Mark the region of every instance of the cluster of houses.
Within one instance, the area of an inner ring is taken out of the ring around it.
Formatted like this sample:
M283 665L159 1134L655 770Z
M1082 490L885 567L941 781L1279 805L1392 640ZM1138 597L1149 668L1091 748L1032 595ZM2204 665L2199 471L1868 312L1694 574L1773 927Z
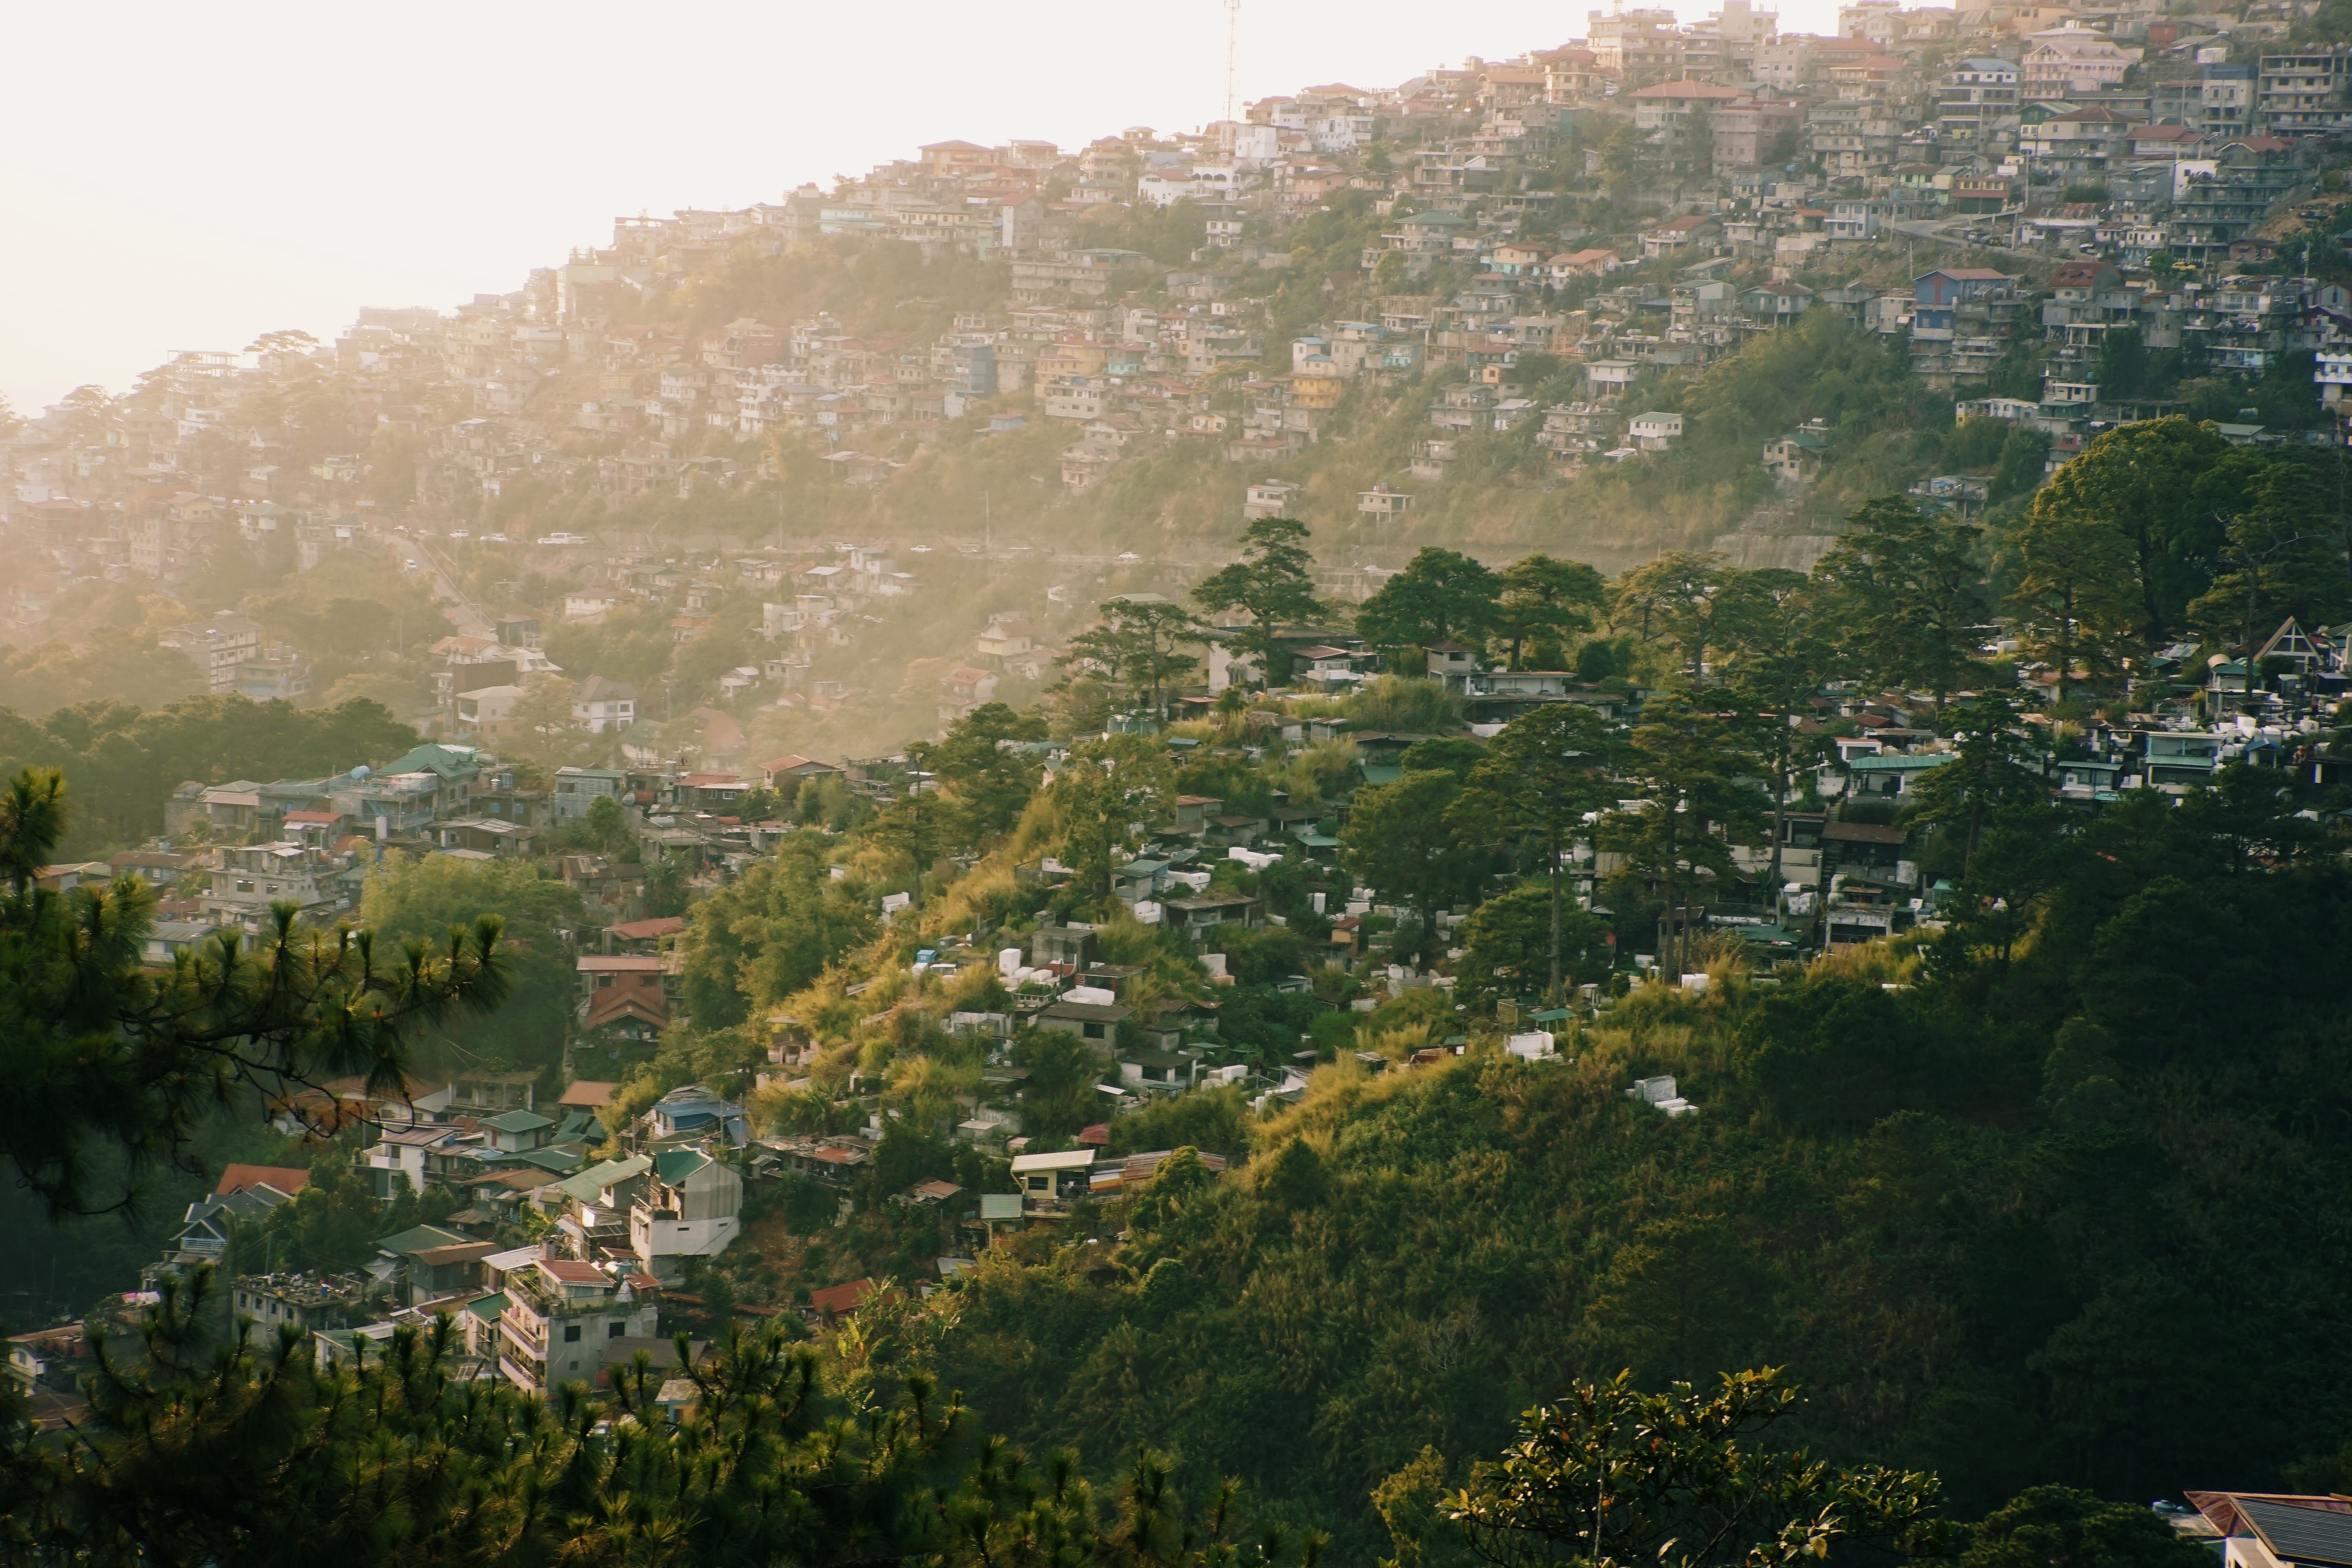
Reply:
M366 881L393 852L480 862L535 860L581 895L593 928L574 937L592 946L600 930L607 954L645 955L678 929L677 918L646 920L647 868L677 865L690 890L706 890L741 873L793 826L773 816L747 821L740 807L754 794L796 790L806 781L842 778L850 789L887 796L887 789L866 779L866 768L786 755L744 773L692 770L675 758L633 768L559 767L542 788L520 783L518 769L478 746L424 742L394 760L324 777L179 784L165 802L165 834L148 847L41 868L38 884L58 892L135 873L158 890L157 907L143 956L157 965L205 948L221 932L257 933L271 926L274 907L290 902L304 923L325 926L354 916ZM616 802L641 853L634 860L605 853L553 852L543 844L552 830L578 825L600 799ZM640 1020L656 1033L666 1016Z
M372 1135L358 1165L381 1195L451 1191L463 1205L439 1220L381 1237L363 1270L331 1277L278 1271L238 1274L226 1284L218 1310L273 1330L283 1324L309 1332L324 1360L342 1359L408 1325L451 1316L471 1370L548 1397L563 1382L598 1384L644 1349L667 1365L675 1354L656 1331L661 1293L678 1285L689 1259L716 1256L740 1234L744 1182L736 1155L749 1139L741 1107L697 1086L678 1088L615 1130L598 1121L615 1085L576 1079L551 1105L536 1103L534 1073L483 1073L375 1096L356 1081L327 1086L323 1093L346 1118L363 1117ZM310 1184L307 1170L228 1166L213 1194L191 1205L182 1227L143 1281L151 1296L163 1276L224 1263L239 1225L259 1227ZM545 1239L521 1247L499 1244L528 1207ZM285 1112L290 1123L314 1122L321 1107L294 1103Z
M274 1110L288 1131L366 1128L356 1168L378 1198L441 1192L436 1219L379 1238L365 1268L331 1278L261 1267L229 1281L222 1310L308 1333L328 1359L361 1354L406 1324L451 1316L474 1371L544 1396L566 1382L595 1383L644 1349L668 1365L660 1317L697 1260L716 1258L741 1234L745 1182L797 1176L847 1193L871 1177L888 1112L874 1104L863 1130L819 1135L758 1131L739 1100L690 1083L624 1119L599 1065L650 1043L676 1016L683 920L614 918L573 958L579 986L562 1093L542 1104L537 1072L475 1071L387 1091L354 1079L288 1096ZM993 963L1010 997L1004 1012L960 1012L940 1021L950 1034L986 1041L986 1068L957 1098L952 1135L1010 1157L1013 1193L968 1194L950 1182L919 1183L897 1201L939 1211L986 1247L998 1227L1047 1221L1147 1177L1161 1154L1107 1158L1110 1121L1150 1100L1210 1085L1236 1085L1260 1104L1303 1095L1314 1052L1273 1065L1220 1041L1224 942L1283 919L1216 868L1330 860L1347 792L1296 810L1279 795L1246 812L1212 795L1178 795L1150 841L1115 858L1110 889L1135 919L1182 931L1209 977L1202 998L1171 997L1139 968L1105 961L1097 927L1040 914L1015 946L992 942L984 925L917 953L918 967ZM1898 820L1909 794L1956 754L1928 722L1925 699L1840 687L1819 693L1797 721L1821 742L1804 807L1779 812L1769 841L1732 846L1732 868L1699 908L1670 912L1675 931L1729 930L1768 958L1854 946L1937 922L1953 889L1924 870L1932 847ZM2239 658L2187 645L2161 650L2131 692L2140 710L2041 752L2053 800L2090 812L2142 785L2180 795L2235 760L2329 775L2320 715L2352 687L2352 626L2306 628L2291 619ZM428 843L460 822L515 822L516 792L479 753L428 745L376 773L175 793L174 808L250 839L202 858L144 851L113 865L49 868L47 883L135 869L197 903L221 887L265 898L374 846ZM222 1262L310 1184L309 1171L236 1164L194 1205L123 1311L132 1314L168 1275ZM1008 1047L1023 1030L1067 1034L1099 1063L1102 1119L1066 1150L1032 1149L1020 1121L1025 1075ZM1642 691L1549 672L1483 668L1472 649L1444 643L1429 650L1430 672L1472 706L1474 737L1537 705L1583 702L1613 721L1637 715ZM568 774L573 797L645 799L631 818L650 846L660 835L643 807L716 813L747 795L847 770L787 756L754 778L688 773L655 781L591 769ZM1407 915L1356 887L1330 908L1318 891L1313 958L1351 968L1370 990L1354 1005L1454 977L1381 964L1375 928ZM1267 708L1238 747L1348 737L1364 784L1396 779L1417 735L1371 732ZM802 1019L773 1016L762 1087L806 1087L819 1045ZM1346 672L1361 646L1332 627L1285 630L1307 690ZM1622 861L1597 840L1573 847L1567 866L1578 903L1594 909ZM1534 1061L1550 1058L1555 1009L1532 1012L1509 1047ZM867 1279L812 1293L812 1316L851 1310L879 1288ZM1048 858L1017 868L1018 880L1047 896L1071 874ZM1691 1109L1666 1079L1631 1090L1673 1117ZM932 1005L916 993L860 1024L891 1029L898 1009ZM19 1358L40 1377L47 1352L28 1341ZM1638 971L1658 964L1635 939L1622 952ZM1203 742L1170 734L1171 754L1183 761ZM1444 933L1457 937L1466 910L1438 914ZM1304 973L1275 988L1310 991Z
M432 570L436 552L535 550L541 567L584 563L583 536L468 532L468 511L525 481L620 503L741 483L765 465L700 452L709 435L804 442L845 484L882 485L919 444L967 419L1001 437L1039 423L1066 433L1054 478L1083 492L1139 450L1198 440L1253 465L1292 456L1328 429L1349 389L1459 367L1474 388L1435 408L1412 477L1441 477L1463 432L1537 422L1564 466L1664 448L1676 439L1637 398L1643 374L1702 363L1822 308L1906 342L1916 371L1936 386L1977 391L2014 335L2037 332L2049 346L2035 417L2055 422L2130 415L2132 390L2097 384L2101 336L2131 325L2149 348L2201 346L2214 374L2258 375L2294 351L2317 353L2328 402L2352 377L2341 291L2307 279L2232 270L2286 253L2264 222L2315 177L2352 110L2352 48L2295 43L2283 0L2186 16L2143 0L1943 7L1850 0L1832 37L1787 34L1747 0L1696 22L1643 6L1591 13L1581 39L1506 60L1474 59L1383 89L1328 84L1262 100L1193 133L1130 130L1071 152L1040 142L933 143L826 190L803 185L772 204L615 219L611 240L451 310L370 309L329 345L282 338L251 353L184 353L117 405L54 408L6 437L0 531L29 546L0 565L0 609L19 631L37 628L61 590L91 576L184 584L224 547L289 552L299 566L388 533L364 452L293 462L278 393L331 371L359 422L414 438L416 516L458 520L430 549L403 542L412 569ZM643 312L719 255L831 240L897 243L1007 261L1006 298L915 333L814 314L685 331ZM1349 306L1287 342L1269 339L1266 297L1290 268L1295 225L1346 195L1369 205L1360 265L1318 280ZM771 635L803 651L852 630L861 600L910 590L894 563L855 559L784 565ZM227 619L172 633L215 690L299 696L303 661ZM1803 280L1861 248L1944 240L1982 252L1895 292ZM693 600L673 561L600 561L565 595L563 616L588 620L652 585ZM1192 259L1173 267L1101 244L1121 211L1158 206L1200 226ZM1528 353L1582 362L1585 396L1538 409L1511 372ZM1620 234L1575 222L1563 187L1597 181L1622 191L1639 218ZM511 699L446 692L446 735L509 720ZM200 458L228 436L241 455L225 495L193 486ZM2336 247L2335 203L2314 195L2294 250ZM531 669L529 640L503 636L462 659ZM1409 491L1377 486L1358 510L1381 521L1409 511ZM788 657L737 676L789 689L806 663ZM1819 452L1795 436L1769 464L1797 479ZM1664 260L1663 280L1611 290L1610 273Z

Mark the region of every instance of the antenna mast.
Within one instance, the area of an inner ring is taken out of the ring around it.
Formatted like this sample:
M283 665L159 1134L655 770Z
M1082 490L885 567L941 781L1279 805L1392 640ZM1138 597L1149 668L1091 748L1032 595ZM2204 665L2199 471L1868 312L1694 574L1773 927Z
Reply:
M1229 122L1234 121L1236 106L1236 85L1238 57L1238 22L1242 0L1223 0L1228 15L1228 42L1223 103L1223 119Z

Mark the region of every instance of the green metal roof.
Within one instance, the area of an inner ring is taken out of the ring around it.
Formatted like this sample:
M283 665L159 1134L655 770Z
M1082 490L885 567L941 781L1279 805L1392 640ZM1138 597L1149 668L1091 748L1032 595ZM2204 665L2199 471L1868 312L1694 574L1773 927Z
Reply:
M1914 772L1935 768L1957 760L1957 752L1943 752L1920 755L1886 755L1857 758L1846 764L1852 772Z
M713 1163L708 1155L696 1149L676 1149L662 1152L654 1158L653 1168L657 1179L667 1185L673 1185L688 1178L704 1166Z
M421 1225L380 1240L375 1244L379 1251L404 1257L440 1247L462 1245L474 1241L474 1237L431 1225Z
M534 1111L517 1110L483 1120L481 1125L495 1131L514 1133L533 1131L556 1125L553 1119Z
M646 1155L638 1154L618 1160L604 1162L573 1173L559 1184L559 1188L566 1196L585 1204L598 1201L604 1188L631 1180L651 1169L653 1163Z
M566 1142L593 1137L602 1131L601 1124L593 1112L583 1110L570 1110L559 1124L551 1141L557 1142Z

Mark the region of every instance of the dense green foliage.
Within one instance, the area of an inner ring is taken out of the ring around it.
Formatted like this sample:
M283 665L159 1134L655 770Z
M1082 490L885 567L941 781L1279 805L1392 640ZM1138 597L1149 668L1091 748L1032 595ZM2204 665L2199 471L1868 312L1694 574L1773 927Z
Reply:
M1129 1206L1115 1277L1053 1268L984 1271L940 1321L935 1364L1019 1438L1170 1441L1204 1473L1235 1472L1268 1495L1304 1500L1345 1548L1370 1552L1381 1537L1367 1498L1431 1448L1456 1466L1504 1445L1513 1414L1570 1380L1631 1371L1643 1388L1753 1365L1783 1365L1813 1396L1788 1425L1827 1460L1935 1469L1968 1513L2043 1481L2133 1499L2200 1484L2275 1484L2298 1462L2335 1453L2348 1425L2343 1310L2329 1261L2352 1169L2329 1128L2352 1098L2336 975L2352 941L2352 880L2263 774L2238 769L2213 793L2177 806L2150 795L2091 819L1997 810L1970 885L2010 901L1927 943L1915 959L1838 959L1768 990L1730 976L1701 1000L1641 994L1577 1036L1572 1067L1480 1058L1360 1079L1333 1069L1298 1110L1255 1128L1255 1160L1240 1178L1171 1178ZM1701 1111L1673 1121L1620 1092L1632 1076L1670 1070ZM2229 1397L2251 1380L2269 1392L2255 1407Z
M438 940L470 924L482 911L497 911L501 919L509 984L505 1003L494 1016L457 1014L432 1022L415 1033L410 1046L421 1067L437 1071L466 1065L493 1070L551 1070L558 1065L577 984L572 954L560 932L581 931L588 923L581 898L570 886L520 859L476 862L438 856L414 858L395 854L368 878L361 899L360 918L379 942L391 945Z
M776 852L698 905L695 916L699 939L692 948L684 976L685 997L695 1020L707 1029L741 1023L756 1008L778 1002L814 982L827 963L873 934L875 921L866 900L825 876L826 841L818 834L803 833L784 840Z
M61 769L74 779L76 808L65 846L93 850L123 847L163 831L164 801L185 779L215 784L238 778L322 777L359 763L398 756L415 744L415 731L376 702L358 699L329 710L304 710L284 702L257 702L240 697L191 697L150 710L115 700L55 709L37 722L0 709L0 768L11 774L25 765Z
M55 1213L78 1213L131 1202L146 1172L187 1162L199 1126L232 1097L281 1097L335 1077L358 1076L382 1089L395 1089L409 1055L405 1036L416 1024L498 1005L509 978L496 914L444 930L445 947L419 939L380 950L372 932L322 932L296 926L294 905L277 905L273 928L247 946L231 932L158 973L143 968L142 942L155 898L144 881L128 877L60 896L33 884L66 830L72 807L61 774L26 769L0 798L0 1060L12 1090L0 1106L0 1148L24 1184Z
M1655 1563L1665 1568L1757 1568L1829 1556L1833 1549L1853 1540L1907 1555L1939 1556L1945 1532L1933 1477L1873 1467L1845 1471L1760 1439L1800 1402L1775 1373L1747 1372L1725 1377L1718 1392L1698 1393L1684 1383L1666 1394L1643 1394L1625 1373L1605 1383L1574 1383L1558 1401L1533 1407L1520 1417L1520 1438L1446 1501L1447 1516L1465 1531L1479 1554L1498 1564Z
M1288 1521L1407 1568L1459 1557L1450 1510L1490 1557L1577 1557L1584 1485L1645 1562L1792 1561L1833 1538L1900 1535L1925 1520L1930 1470L1966 1514L1996 1510L1968 1547L1985 1568L2053 1557L2168 1568L2164 1542L2090 1499L2335 1472L2352 1423L2352 1374L2330 1265L2352 1173L2332 1133L2352 1100L2337 975L2352 934L2337 798L2284 771L2230 765L2208 792L2057 808L1984 622L2005 603L2053 667L2061 719L2184 625L2227 647L2273 613L2329 614L2346 587L2341 536L2315 529L2321 468L2168 424L2096 447L2078 477L1985 529L1882 497L1810 580L1674 551L1616 582L1538 556L1500 572L1429 549L1364 605L1359 629L1411 671L1433 643L1549 663L1606 616L1592 673L1650 683L1630 721L1577 703L1536 709L1484 742L1455 733L1464 700L1431 680L1382 678L1346 702L1371 781L1352 788L1352 746L1286 742L1268 699L1238 689L1181 740L1108 733L1041 759L1046 719L989 705L861 782L891 792L877 811L828 782L745 804L806 825L691 909L675 1026L623 1067L609 1125L688 1079L742 1093L780 1009L813 1037L805 1079L746 1096L762 1131L885 1129L848 1198L795 1181L773 1205L802 1256L757 1299L924 1266L950 1226L872 1216L919 1180L1002 1188L1003 1167L949 1137L971 1100L1017 1103L1032 1148L1064 1148L1108 1114L1103 1057L1071 1034L947 1032L950 1012L1013 1010L988 954L1035 921L1088 921L1133 1012L1110 1045L1133 1050L1166 1001L1216 1065L1265 1077L1171 1098L1111 1121L1110 1152L1178 1149L1156 1173L833 1341L821 1376L773 1344L737 1348L703 1390L709 1420L671 1432L444 1387L432 1345L402 1343L396 1375L306 1371L260 1353L162 1382L108 1381L86 1466L17 1468L41 1528L100 1558L165 1541L244 1553L266 1498L327 1540L498 1560L689 1561L782 1552L1175 1563L1196 1550L1161 1495L1239 1477ZM0 1147L61 1208L105 1199L142 1165L186 1168L205 1116L334 1074L389 1078L437 1054L546 1069L562 1038L577 897L529 866L392 861L367 884L367 940L278 927L257 955L218 949L152 977L131 963L150 895L133 882L51 899L29 886L64 827L50 784L29 774L5 805L0 989L26 1094L0 1121ZM1822 727L1790 723L1831 679L1884 681L1924 692L1954 753L1902 803L1943 900L1943 931L1769 974L1695 911L1760 879L1755 856ZM1286 923L1213 934L1230 984L1212 986L1188 934L1139 922L1114 894L1126 852L1163 835L1181 793L1329 821L1338 863L1189 861ZM306 1194L236 1243L236 1261L341 1266L366 1257L373 1202L331 1152ZM1145 705L1164 701L1200 632L1177 605L1123 597L1078 650ZM1771 1443L1715 1494L1642 1490L1613 1446L1621 1418L1683 1431L1694 1463L1766 1415L1818 1459ZM1031 1452L1077 1447L1130 1476L1122 1514L1104 1524L1069 1460L1032 1489L1000 1449L928 1442L930 1389L953 1389ZM1268 526L1208 598L1265 626L1306 610L1302 534ZM1498 1005L1608 978L1620 997L1535 1064L1500 1055ZM1656 931L1664 973L1706 971L1704 993L1624 984L1613 960ZM381 711L353 707L271 735L300 757L362 733ZM1356 968L1327 963L1338 906L1360 881L1389 909L1357 926ZM1567 906L1560 857L1587 844L1612 859L1590 911ZM255 1480L232 1507L151 1478L165 1462ZM131 745L146 718L69 710L89 752ZM1381 997L1396 960L1454 964L1455 985ZM1663 1072L1700 1109L1671 1119L1624 1088ZM709 1311L766 1260L697 1271ZM568 833L625 852L628 827L608 810ZM366 1442L343 1413L364 1398L400 1407ZM1825 335L1866 389L1880 351ZM1801 1409L1775 1378L1715 1379L1767 1366L1813 1391ZM1326 1064L1302 1099L1279 1075L1311 1058ZM460 1010L507 996L493 1027ZM1222 1178L1184 1149L1236 1157ZM221 721L291 722L229 704ZM435 1212L404 1198L376 1224ZM2212 526L2171 502L2185 483Z
M574 1384L548 1405L503 1384L457 1379L452 1323L399 1331L388 1345L336 1363L315 1360L299 1330L262 1342L246 1327L223 1342L203 1330L209 1275L170 1285L142 1331L101 1355L88 1420L71 1446L33 1440L11 1384L0 1392L0 1553L9 1561L172 1564L459 1562L497 1565L929 1563L947 1568L1024 1564L1117 1568L1314 1568L1321 1540L1248 1514L1234 1484L1180 1488L1171 1458L1145 1447L1126 1458L1123 1484L1096 1489L1069 1451L1038 1463L977 1430L970 1412L919 1374L901 1375L854 1328L826 1358L779 1333L727 1336L714 1356L671 1377L640 1351L600 1402Z

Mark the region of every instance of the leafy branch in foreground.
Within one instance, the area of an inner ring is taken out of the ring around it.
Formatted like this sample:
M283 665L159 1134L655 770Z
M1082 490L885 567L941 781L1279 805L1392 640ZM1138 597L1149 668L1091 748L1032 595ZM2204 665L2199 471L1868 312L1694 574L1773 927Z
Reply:
M487 1012L503 1001L509 984L499 918L487 915L437 946L413 941L388 963L379 957L371 932L298 927L293 904L273 905L271 927L252 942L226 932L158 973L142 967L142 946L156 907L153 891L134 877L60 895L36 882L68 824L70 803L61 773L27 768L0 795L0 1068L13 1090L0 1104L0 1150L54 1215L125 1207L138 1199L136 1185L97 1195L101 1156L119 1148L132 1172L172 1163L193 1169L190 1149L200 1121L242 1089L278 1103L335 1077L361 1076L376 1093L397 1093L403 1080L404 1028L460 1007Z
M1765 1448L1756 1439L1796 1407L1800 1394L1773 1368L1723 1375L1720 1392L1705 1395L1680 1383L1660 1395L1633 1388L1629 1372L1603 1384L1576 1382L1559 1399L1521 1415L1521 1439L1447 1500L1446 1510L1482 1557L1508 1568L1559 1563L1657 1564L1657 1568L1756 1568L1829 1555L1838 1542L1865 1543L1915 1556L1943 1552L1947 1528L1937 1516L1938 1487L1933 1476L1874 1467L1839 1470L1798 1450Z

